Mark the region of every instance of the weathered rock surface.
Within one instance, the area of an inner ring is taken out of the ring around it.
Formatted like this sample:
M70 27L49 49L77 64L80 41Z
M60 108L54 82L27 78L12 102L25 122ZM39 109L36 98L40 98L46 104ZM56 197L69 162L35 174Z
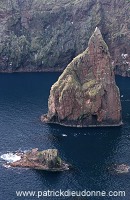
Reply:
M15 167L24 167L29 168L42 170L49 171L60 171L69 170L69 165L62 161L60 157L57 149L50 149L42 151L38 151L37 147L36 149L32 149L32 150L26 153L19 153L16 155L21 156L21 159L15 162L9 163L10 166Z
M48 114L41 117L42 121L54 123L57 123L68 126L79 126L83 127L92 126L116 126L121 125L121 109L119 89L116 85L114 77L113 69L111 65L111 61L109 52L108 47L104 41L99 28L96 28L88 43L88 48L81 54L76 57L67 67L59 78L57 82L53 85L51 89L50 94L48 105Z
M53 71L62 69L77 55L85 50L89 39L96 26L98 26L102 32L103 36L109 47L112 58L112 62L116 73L126 76L130 76L130 4L129 0L56 0L1 0L0 5L0 71L45 71L49 70ZM126 55L124 60L124 54Z

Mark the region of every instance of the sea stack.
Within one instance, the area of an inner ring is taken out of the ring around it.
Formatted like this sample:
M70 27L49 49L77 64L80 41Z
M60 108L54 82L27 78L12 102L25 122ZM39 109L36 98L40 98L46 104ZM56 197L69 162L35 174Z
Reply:
M58 80L51 88L50 94L48 102L48 113L42 116L41 120L48 123L55 123L67 126L80 127L110 126L120 126L122 123L121 111L120 94L118 87L116 86L115 79L111 62L111 59L107 44L105 42L99 29L100 28L96 28L88 43L88 48L82 53L73 59L71 63L69 64L61 75Z

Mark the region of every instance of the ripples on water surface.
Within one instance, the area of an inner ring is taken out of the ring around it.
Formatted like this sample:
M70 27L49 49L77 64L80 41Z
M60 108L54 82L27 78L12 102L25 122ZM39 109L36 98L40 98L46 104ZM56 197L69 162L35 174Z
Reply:
M4 162L1 158L0 161L0 189L2 194L0 198L2 200L15 200L19 199L15 194L15 190L43 190L58 190L60 189L65 190L69 189L76 190L107 190L126 190L126 197L87 198L94 200L94 199L129 200L130 194L130 174L110 174L107 167L114 163L120 164L124 163L130 166L130 86L130 78L124 78L118 77L117 82L121 90L123 111L124 126L115 128L86 128L82 129L70 128L54 125L49 126L41 123L40 120L40 115L47 112L47 102L51 85L57 80L59 73L21 73L19 74L0 74L0 156L4 154L18 150L22 150L22 151L37 147L41 150L49 148L58 148L62 158L69 162L74 166L74 170L67 171L60 173L50 173L26 169L7 169L2 166ZM21 198L21 200L31 200L36 199L31 197ZM48 199L56 199L52 197ZM44 197L45 200L49 198Z

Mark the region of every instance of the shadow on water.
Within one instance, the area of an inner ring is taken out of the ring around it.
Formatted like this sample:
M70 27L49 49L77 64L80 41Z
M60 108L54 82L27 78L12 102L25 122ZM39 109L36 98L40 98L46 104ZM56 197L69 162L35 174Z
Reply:
M32 170L36 173L34 174L38 174L37 175L41 180L42 181L44 182L46 178L47 182L51 182L53 177L53 182L54 184L57 183L57 182L60 178L61 177L63 172L54 172L39 170L34 170L36 169Z
M49 133L50 132L52 136L53 134L52 141L54 136L54 141L53 141L57 147L57 148L61 149L61 147L65 155L73 160L75 159L78 160L78 157L84 160L83 158L87 158L88 156L88 159L94 162L98 160L100 156L103 163L104 162L103 158L104 159L111 154L118 145L118 143L120 140L122 131L122 127L96 128L84 128L80 129L67 127L64 127L56 125L51 125L49 129Z

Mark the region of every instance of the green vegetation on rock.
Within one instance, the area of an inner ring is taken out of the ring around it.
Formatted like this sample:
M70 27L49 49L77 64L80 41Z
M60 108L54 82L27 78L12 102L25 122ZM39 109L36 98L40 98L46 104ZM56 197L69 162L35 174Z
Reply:
M1 0L0 5L0 14L1 18L0 22L0 69L6 70L9 69L15 70L19 68L39 70L49 69L56 70L65 68L67 65L73 58L86 49L87 43L95 27L97 26L102 30L104 38L108 45L111 52L112 58L114 60L121 66L122 64L121 53L130 53L129 44L129 23L130 19L129 10L129 1L125 0L119 1L115 0L111 1L107 0L104 1L100 0L56 0L58 1L52 0L26 0L22 1L16 0ZM26 45L24 54L18 41L24 36L26 41L23 41Z

